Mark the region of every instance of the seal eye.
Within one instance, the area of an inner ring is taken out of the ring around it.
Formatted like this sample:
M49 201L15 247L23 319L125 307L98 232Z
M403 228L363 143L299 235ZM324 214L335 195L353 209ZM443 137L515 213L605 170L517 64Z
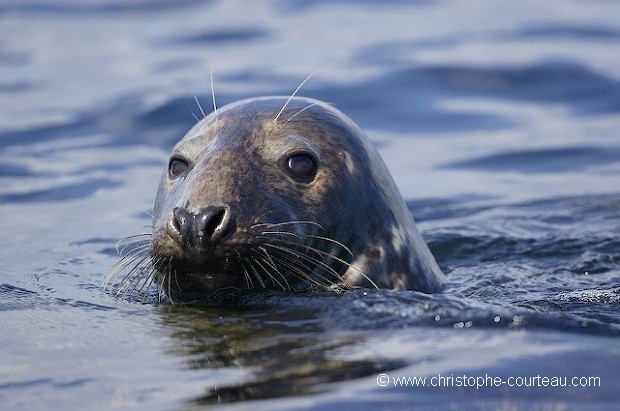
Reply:
M309 180L315 175L317 168L317 163L315 159L310 155L305 153L291 155L286 161L286 167L289 174L293 177L300 180L305 181Z
M178 177L186 173L190 165L185 161L181 159L177 158L173 158L170 162L168 167L169 177L173 179Z

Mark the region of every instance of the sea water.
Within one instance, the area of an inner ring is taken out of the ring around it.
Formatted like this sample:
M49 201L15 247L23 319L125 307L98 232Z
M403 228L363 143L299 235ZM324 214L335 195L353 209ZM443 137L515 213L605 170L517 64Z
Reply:
M38 409L202 409L216 405L236 409L614 409L620 404L620 71L620 4L608 1L390 1L380 2L326 1L6 0L0 2L0 335L0 403L5 410ZM157 184L171 148L201 115L195 96L205 111L211 111L211 72L217 106L259 95L290 95L306 76L323 67L298 93L335 104L365 130L384 158L448 281L444 291L431 296L412 291L356 290L345 294L260 292L239 295L234 304L182 307L115 296L101 284L119 258L115 245L122 237L147 232Z

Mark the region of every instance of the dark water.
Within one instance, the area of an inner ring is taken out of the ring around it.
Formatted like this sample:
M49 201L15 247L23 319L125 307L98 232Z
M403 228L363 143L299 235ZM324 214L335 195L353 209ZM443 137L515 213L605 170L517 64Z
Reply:
M485 1L347 2L273 1L269 2L205 1L0 0L0 262L0 354L0 403L3 409L204 409L217 404L232 409L617 409L620 402L620 189L620 4L610 1ZM218 104L263 94L289 94L309 73L326 66L299 94L332 102L368 132L391 170L437 260L450 278L445 291L436 295L363 289L342 295L262 293L234 295L234 306L178 307L116 299L100 288L104 277L117 261L116 240L146 230L157 184L170 147L194 124L195 96L208 108L212 66ZM379 386L378 376L427 378L427 387ZM500 386L463 386L486 376L507 382ZM542 386L543 377L566 383ZM429 386L440 375L445 378L442 387Z

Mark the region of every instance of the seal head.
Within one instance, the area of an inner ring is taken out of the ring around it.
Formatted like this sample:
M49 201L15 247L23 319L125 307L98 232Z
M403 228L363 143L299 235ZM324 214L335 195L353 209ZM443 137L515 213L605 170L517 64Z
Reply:
M149 248L157 283L173 301L197 301L222 288L268 288L286 290L305 290L313 287L326 288L358 286L397 289L413 289L429 293L440 289L444 276L417 230L412 217L379 154L364 133L344 114L327 104L307 98L265 97L240 101L217 110L196 124L175 147L160 182L153 214L153 230Z

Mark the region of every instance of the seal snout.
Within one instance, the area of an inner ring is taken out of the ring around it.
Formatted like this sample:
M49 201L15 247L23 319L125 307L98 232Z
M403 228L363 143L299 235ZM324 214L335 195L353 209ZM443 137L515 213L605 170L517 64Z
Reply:
M234 223L231 208L224 206L209 206L202 209L196 214L191 213L186 208L178 207L174 208L171 218L171 226L181 235L181 240L184 246L206 247L215 245L231 233Z

